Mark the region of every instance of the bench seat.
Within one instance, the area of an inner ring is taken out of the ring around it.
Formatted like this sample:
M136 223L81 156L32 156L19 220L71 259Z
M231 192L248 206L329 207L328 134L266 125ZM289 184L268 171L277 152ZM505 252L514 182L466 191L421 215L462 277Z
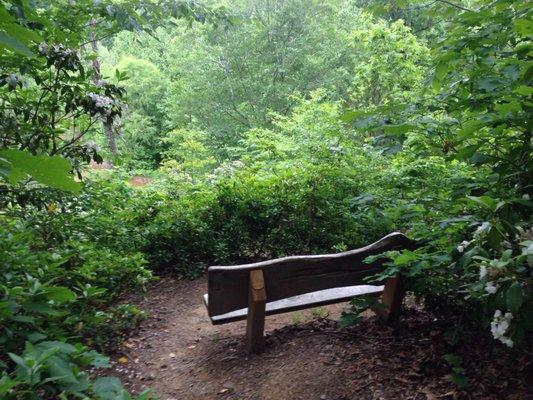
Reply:
M357 296L367 295L378 296L383 292L385 286L361 285L351 286L328 289L312 292L266 303L265 315L271 315L331 304L337 303L350 300ZM248 307L237 310L220 315L210 317L212 323L215 325L241 320L247 319ZM208 307L208 293L203 296L206 307Z

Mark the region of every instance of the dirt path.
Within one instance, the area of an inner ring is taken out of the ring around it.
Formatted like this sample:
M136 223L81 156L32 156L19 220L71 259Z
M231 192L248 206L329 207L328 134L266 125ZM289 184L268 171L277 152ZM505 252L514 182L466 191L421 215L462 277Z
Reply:
M461 392L449 380L450 367L443 361L443 332L430 316L414 311L403 318L401 334L397 336L373 317L368 318L356 328L349 331L339 330L335 321L346 304L268 317L266 325L267 336L267 349L263 354L249 357L245 352L243 340L245 321L219 326L211 326L201 296L206 290L205 279L191 281L164 279L150 288L146 300L140 301L140 306L149 312L150 316L141 326L138 332L124 344L123 351L114 358L115 370L135 392L150 386L161 400L255 399L260 400L279 400L418 399L429 400L467 398L516 400L530 398L525 383L531 371L527 368L521 370L501 353L496 355L505 365L499 366L490 360L480 362L477 353L472 357L476 368L482 368L482 376L471 378L469 390ZM490 373L497 373L498 380L491 380Z

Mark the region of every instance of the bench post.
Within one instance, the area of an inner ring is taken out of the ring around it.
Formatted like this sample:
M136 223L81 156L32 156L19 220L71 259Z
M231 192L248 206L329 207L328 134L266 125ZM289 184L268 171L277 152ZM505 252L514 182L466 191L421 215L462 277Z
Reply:
M246 350L250 353L258 353L263 350L265 341L264 338L265 313L266 305L266 292L263 271L259 269L250 271L249 278L249 294L247 320L246 341Z
M382 297L381 307L374 307L372 310L386 322L390 324L393 324L397 322L400 315L404 294L403 279L402 275L398 273L396 276L389 278L385 281L384 289Z

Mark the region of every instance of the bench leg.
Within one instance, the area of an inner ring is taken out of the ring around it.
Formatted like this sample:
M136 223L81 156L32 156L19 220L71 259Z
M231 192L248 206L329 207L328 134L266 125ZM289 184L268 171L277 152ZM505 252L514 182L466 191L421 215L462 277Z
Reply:
M266 293L263 272L262 270L254 270L250 272L249 296L247 320L246 344L246 348L249 353L260 353L264 347L264 327L265 323Z
M395 277L389 278L385 281L385 285L382 297L381 307L374 308L375 313L382 318L386 322L390 324L394 324L397 322L400 315L404 295L403 278L399 273Z

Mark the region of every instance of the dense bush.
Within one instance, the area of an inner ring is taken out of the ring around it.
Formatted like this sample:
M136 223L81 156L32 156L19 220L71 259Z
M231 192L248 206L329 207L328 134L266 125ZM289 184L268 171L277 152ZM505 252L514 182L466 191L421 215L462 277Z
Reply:
M212 184L201 184L191 187L191 192L164 203L155 216L145 227L147 234L147 246L145 250L150 260L161 267L179 268L183 272L195 265L204 266L209 263L225 263L291 254L314 253L361 244L378 237L389 230L390 226L385 219L373 221L368 217L366 224L359 216L353 201L360 193L362 183L353 171L347 168L315 167L308 165L294 165L290 168L282 168L262 174L241 170Z
M0 220L0 258L2 262L2 272L0 276L0 341L3 351L0 355L0 362L4 370L1 378L0 393L3 399L36 398L40 396L71 396L90 392L92 386L84 369L88 366L103 367L107 365L107 359L90 348L106 349L117 344L121 335L142 317L142 312L131 306L112 306L109 302L127 288L140 288L151 275L144 267L145 262L141 254L118 254L106 248L97 248L89 242L76 241L66 242L59 246L50 247L37 230L21 220L3 216ZM10 388L16 388L16 392L11 392Z
M526 344L531 338L533 301L531 245L532 172L531 143L531 10L522 1L477 2L474 10L463 9L449 22L449 34L434 50L436 60L430 90L414 102L376 110L366 116L365 126L372 131L381 130L396 142L400 142L420 160L439 153L448 169L462 162L474 171L467 179L460 178L454 190L447 196L434 201L437 210L425 210L434 221L414 227L412 234L425 241L425 246L417 251L392 255L393 265L390 272L401 270L410 277L412 288L433 308L442 313L460 315L459 326L468 327L475 324L489 328L494 338L509 347ZM412 198L409 202L414 209L423 207L421 199ZM357 119L357 111L352 116Z

